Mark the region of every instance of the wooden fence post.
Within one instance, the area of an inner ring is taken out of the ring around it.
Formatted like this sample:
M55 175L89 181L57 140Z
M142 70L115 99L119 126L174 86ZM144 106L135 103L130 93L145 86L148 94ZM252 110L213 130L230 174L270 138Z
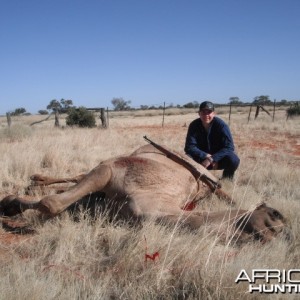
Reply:
M107 121L107 127L109 127L109 113L108 106L106 111Z
M250 120L251 111L252 109L252 105L250 105L250 108L248 116L248 124Z
M164 103L163 110L163 114L162 127L164 127L164 123L165 109L165 101Z
M255 119L258 117L259 113L260 106L258 105L256 106Z
M102 125L102 128L107 128L107 122L105 114L105 110L104 108L100 108L100 117Z
M229 125L230 123L231 117L231 113L232 105L230 102L229 116Z
M59 114L58 110L55 110L55 127L59 127Z
M275 109L276 103L276 99L274 99L273 109L273 113L272 120L274 123L275 115Z
M9 128L11 125L11 116L9 112L6 113L6 114L8 126Z

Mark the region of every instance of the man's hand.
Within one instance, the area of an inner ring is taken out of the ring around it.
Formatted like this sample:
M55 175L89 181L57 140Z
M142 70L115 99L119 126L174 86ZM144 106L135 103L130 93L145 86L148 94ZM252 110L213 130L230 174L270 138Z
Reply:
M208 168L213 162L213 160L211 156L207 156L206 158L201 164L203 167Z

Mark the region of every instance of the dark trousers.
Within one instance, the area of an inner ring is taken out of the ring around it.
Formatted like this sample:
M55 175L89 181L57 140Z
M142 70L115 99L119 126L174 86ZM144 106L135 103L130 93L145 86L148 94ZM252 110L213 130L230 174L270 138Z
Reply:
M239 157L233 152L230 153L230 154L226 156L218 162L217 169L220 170L224 170L222 178L232 179L234 175L234 174L237 169L239 165L240 161Z

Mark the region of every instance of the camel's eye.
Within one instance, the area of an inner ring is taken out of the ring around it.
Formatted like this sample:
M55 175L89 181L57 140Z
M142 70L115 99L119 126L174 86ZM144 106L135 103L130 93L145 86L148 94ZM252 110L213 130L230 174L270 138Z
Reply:
M278 211L274 210L273 213L273 215L277 218L281 219L282 217L280 213Z

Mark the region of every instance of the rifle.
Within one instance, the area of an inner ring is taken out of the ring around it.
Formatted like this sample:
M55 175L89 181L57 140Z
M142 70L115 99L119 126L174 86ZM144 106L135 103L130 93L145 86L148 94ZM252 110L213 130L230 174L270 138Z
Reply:
M207 176L206 174L202 173L194 166L189 162L183 158L158 144L157 144L145 136L143 136L144 139L156 148L163 153L170 159L183 166L192 173L196 180L200 180L207 184L213 191L221 188L221 184L215 180Z

